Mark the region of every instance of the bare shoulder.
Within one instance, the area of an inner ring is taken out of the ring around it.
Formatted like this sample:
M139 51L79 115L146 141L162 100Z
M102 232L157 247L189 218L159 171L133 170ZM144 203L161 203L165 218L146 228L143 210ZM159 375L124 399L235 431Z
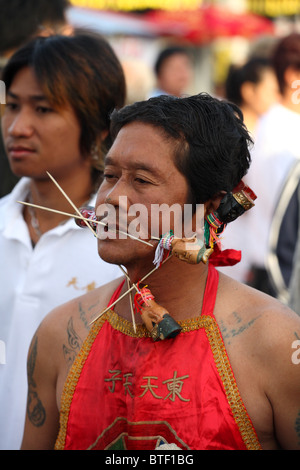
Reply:
M290 339L290 331L293 337L295 331L300 329L300 316L276 299L266 294L234 280L221 274L220 279L220 285L219 308L224 312L221 316L221 322L228 324L233 322L233 317L240 320L245 325L253 326L253 334L258 335L263 344L268 345L271 341L273 345L276 337L281 345L286 333Z
M216 318L218 322L243 401L258 433L261 442L265 444L265 448L300 449L300 318L297 314L277 300L267 295L231 279L220 275L219 294L216 306Z
M68 326L71 322L77 330L80 331L83 337L88 334L92 320L105 309L113 293L120 283L122 278L118 278L105 285L91 291L81 296L75 298L57 307L50 312L41 323L39 330L39 334L48 337L57 338L57 340L65 335L68 330Z
M225 276L220 279L220 302L216 316L226 346L233 362L243 365L247 363L248 367L254 369L257 378L261 373L262 381L266 383L266 387L271 387L270 395L274 395L274 390L279 390L277 382L279 376L286 379L285 384L298 383L300 392L300 316L276 299L247 286L239 283ZM299 366L295 367L297 362Z

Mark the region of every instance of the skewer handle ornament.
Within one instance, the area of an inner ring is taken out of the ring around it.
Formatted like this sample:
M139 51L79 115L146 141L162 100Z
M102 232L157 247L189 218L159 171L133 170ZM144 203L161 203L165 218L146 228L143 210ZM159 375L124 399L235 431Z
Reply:
M172 318L166 309L155 302L154 297L149 289L143 286L135 295L134 302L136 310L140 312L142 319L152 338L155 341L163 340L169 338L173 338L179 334L182 329L180 325Z
M172 252L177 258L190 264L199 264L201 261L205 263L207 262L210 252L206 247L204 241L195 237L191 238L174 239L171 244L172 246Z
M169 256L171 252L177 258L190 264L199 264L200 262L207 263L209 257L213 250L205 245L204 241L200 239L195 237L189 238L175 238L172 231L171 231L162 237L156 249L154 263L158 268L163 260L165 256Z
M204 240L196 237L188 238L175 238L172 230L162 236L156 249L154 261L155 266L159 267L163 259L171 253L179 259L190 264L207 263L210 256L214 251L215 245L221 250L220 236L223 232L227 224L231 222L253 207L256 196L254 192L242 180L231 192L227 192L222 199L218 208L215 212L208 214L205 218Z

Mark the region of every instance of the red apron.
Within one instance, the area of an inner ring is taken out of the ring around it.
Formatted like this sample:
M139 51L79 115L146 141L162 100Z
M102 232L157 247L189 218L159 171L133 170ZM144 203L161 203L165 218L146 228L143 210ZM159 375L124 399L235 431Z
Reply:
M110 310L95 322L82 348L73 365L64 387L61 409L60 430L56 443L55 449L107 449L152 450L162 443L176 444L180 449L203 450L232 450L261 449L257 436L241 399L218 326L213 313L218 285L218 271L210 264L205 291L201 316L181 322L182 331L176 338L153 342L143 324L138 326L135 334L132 324ZM112 300L120 294L121 285Z

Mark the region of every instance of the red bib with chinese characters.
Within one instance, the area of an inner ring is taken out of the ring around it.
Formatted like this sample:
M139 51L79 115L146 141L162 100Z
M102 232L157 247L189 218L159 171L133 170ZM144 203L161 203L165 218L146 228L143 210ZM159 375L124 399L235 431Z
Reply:
M110 310L96 321L72 367L63 390L60 423L60 429L55 448L70 450L94 449L111 450L123 449L134 450L152 450L165 443L172 444L183 450L232 450L261 449L257 436L241 399L218 326L213 313L218 283L218 271L210 264L208 274L201 316L181 322L182 330L176 338L154 342L143 325L138 325L135 333L131 323Z

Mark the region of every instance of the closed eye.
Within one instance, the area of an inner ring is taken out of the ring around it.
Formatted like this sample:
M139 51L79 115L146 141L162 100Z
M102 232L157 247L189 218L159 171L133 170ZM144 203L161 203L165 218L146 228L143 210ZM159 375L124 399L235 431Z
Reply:
M114 178L117 178L114 174L106 173L103 175L106 180L110 180Z
M18 105L17 103L11 102L7 102L5 106L8 109L12 110L12 111L17 109Z
M135 181L140 184L151 184L150 182L141 178L135 178Z

